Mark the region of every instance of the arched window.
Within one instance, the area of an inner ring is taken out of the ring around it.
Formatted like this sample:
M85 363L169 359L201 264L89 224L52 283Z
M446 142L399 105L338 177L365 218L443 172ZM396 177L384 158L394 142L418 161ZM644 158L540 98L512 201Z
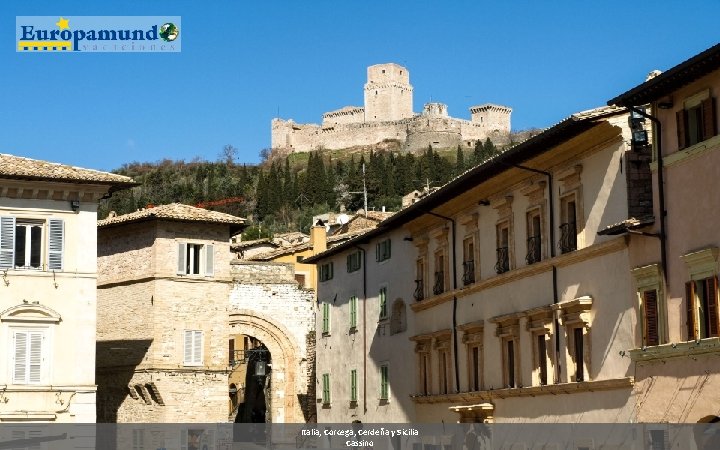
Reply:
M391 315L390 326L390 334L392 335L400 333L405 331L407 327L406 310L406 306L403 300L398 298L393 302Z

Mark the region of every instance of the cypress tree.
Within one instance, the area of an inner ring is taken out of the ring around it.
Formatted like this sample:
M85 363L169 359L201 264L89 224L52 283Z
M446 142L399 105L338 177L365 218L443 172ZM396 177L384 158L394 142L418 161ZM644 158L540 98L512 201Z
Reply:
M455 174L458 175L463 172L465 171L465 167L464 154L461 146L459 144L457 148L456 157Z

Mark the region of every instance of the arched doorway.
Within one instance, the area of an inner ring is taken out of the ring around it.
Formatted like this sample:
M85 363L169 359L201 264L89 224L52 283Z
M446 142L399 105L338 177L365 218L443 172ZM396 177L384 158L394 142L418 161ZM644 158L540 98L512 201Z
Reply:
M286 328L254 310L235 310L229 315L230 329L230 336L244 335L252 337L262 344L268 352L265 369L269 375L266 379L264 389L255 389L256 398L254 406L258 407L263 403L269 407L264 413L264 420L260 420L257 411L254 416L256 420L277 423L296 423L304 421L297 394L302 391L300 370L299 349ZM254 383L255 370L259 367L255 364L248 364L246 383ZM248 386L248 394L251 394L252 384ZM252 422L252 407L249 416Z
M265 423L271 421L269 410L270 404L271 378L272 356L266 346L259 340L251 336L238 334L230 336L230 361L231 371L228 378L230 402L230 420L236 423Z

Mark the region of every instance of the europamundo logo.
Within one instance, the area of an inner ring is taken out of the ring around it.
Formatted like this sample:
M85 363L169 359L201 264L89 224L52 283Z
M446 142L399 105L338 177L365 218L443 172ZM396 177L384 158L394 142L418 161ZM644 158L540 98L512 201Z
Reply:
M16 28L17 52L181 52L181 18L177 16L160 17L148 16L16 16Z

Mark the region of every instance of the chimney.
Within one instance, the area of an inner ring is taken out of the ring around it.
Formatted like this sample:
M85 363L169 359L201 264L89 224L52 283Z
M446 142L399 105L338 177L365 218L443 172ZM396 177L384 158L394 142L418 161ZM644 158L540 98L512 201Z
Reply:
M313 249L313 254L317 254L322 252L327 249L327 243L326 228L322 220L318 220L316 224L311 228L310 233L310 244Z

